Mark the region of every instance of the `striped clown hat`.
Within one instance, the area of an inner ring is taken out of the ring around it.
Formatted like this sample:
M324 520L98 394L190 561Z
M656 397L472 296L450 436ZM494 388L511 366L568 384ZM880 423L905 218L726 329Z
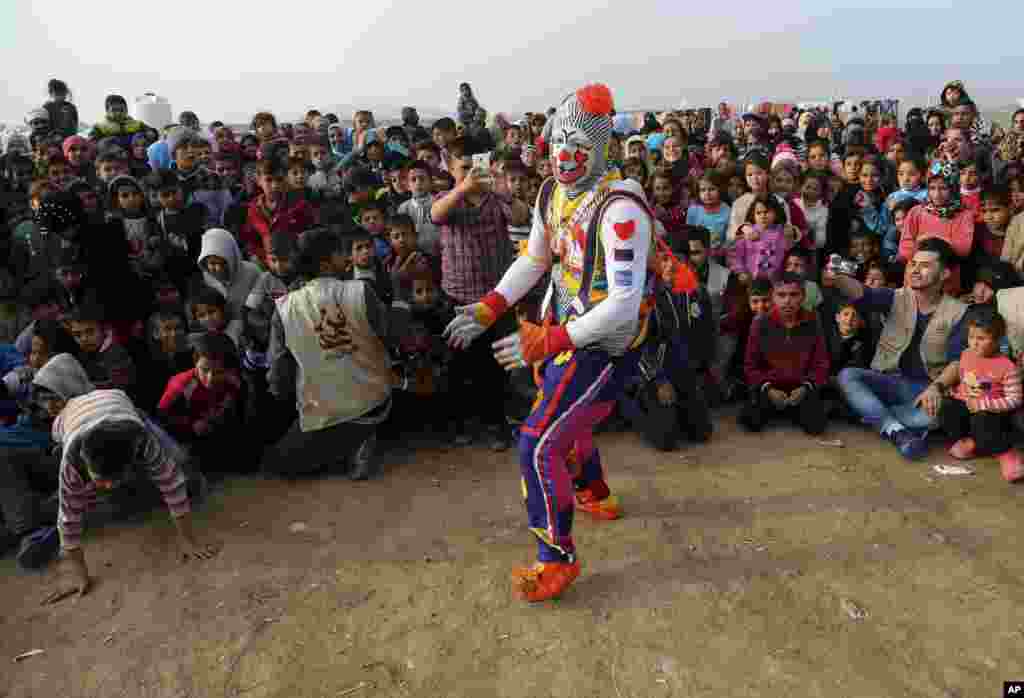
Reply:
M607 170L607 149L613 129L612 113L614 109L613 99L609 88L603 84L592 84L580 88L568 96L562 101L553 118L548 120L545 128L544 141L549 144L560 142L560 135L578 131L584 134L592 145L595 158L589 175L572 188L585 188Z

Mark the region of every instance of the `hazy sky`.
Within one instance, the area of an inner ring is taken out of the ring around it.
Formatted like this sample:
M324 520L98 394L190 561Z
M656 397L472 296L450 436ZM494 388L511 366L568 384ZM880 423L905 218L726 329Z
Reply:
M217 0L197 3L138 0L125 4L69 0L0 0L0 65L4 66L6 88L0 96L0 120L16 121L44 101L46 80L57 75L71 85L83 121L99 119L105 94L116 91L130 99L149 90L168 97L175 114L189 107L204 120L242 121L264 108L290 120L314 106L327 111L365 105L386 112L414 103L425 113L454 110L459 81L471 82L482 105L491 112L544 109L584 81L605 81L612 88L618 109L675 107L684 96L691 105L773 98L783 101L826 99L835 94L856 98L892 96L923 104L948 80L960 78L981 106L1001 106L1023 95L1024 54L1020 37L1024 4L1008 0L903 1L899 9L884 1L784 0L689 3L685 0L620 0L594 3L521 0L505 3L452 0L370 0L317 3Z

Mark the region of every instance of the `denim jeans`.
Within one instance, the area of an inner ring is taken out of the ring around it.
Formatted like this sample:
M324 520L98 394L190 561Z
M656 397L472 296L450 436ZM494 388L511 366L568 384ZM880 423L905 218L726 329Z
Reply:
M928 380L910 380L898 374L883 373L869 369L845 368L838 375L839 387L848 404L863 422L877 429L883 434L900 426L910 429L930 429L937 427L937 421L914 405L914 401L929 384Z

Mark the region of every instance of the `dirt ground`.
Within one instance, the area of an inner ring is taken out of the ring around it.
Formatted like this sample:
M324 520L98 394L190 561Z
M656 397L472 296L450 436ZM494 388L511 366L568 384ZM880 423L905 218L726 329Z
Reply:
M525 527L514 452L494 455L480 447L390 455L382 478L359 484L340 478L287 484L256 479L234 479L213 495L197 517L197 527L225 544L217 560L186 566L175 563L173 529L163 513L90 531L85 550L98 585L83 601L42 608L37 603L55 574L25 575L8 559L0 567L0 697L333 698L399 697L624 698L723 696L976 698L1001 695L1002 680L1024 678L1023 489L1003 483L994 460L979 461L975 477L935 477L929 466L951 460L938 446L923 463L907 463L873 435L847 427L831 431L846 447L826 446L783 425L759 437L737 434L733 419L720 417L714 442L668 454L656 453L630 433L599 436L613 489L620 495L629 515L616 523L580 521L576 530L584 574L562 600L532 607L510 599L509 568L530 560L535 548ZM38 647L46 653L12 664L13 656Z

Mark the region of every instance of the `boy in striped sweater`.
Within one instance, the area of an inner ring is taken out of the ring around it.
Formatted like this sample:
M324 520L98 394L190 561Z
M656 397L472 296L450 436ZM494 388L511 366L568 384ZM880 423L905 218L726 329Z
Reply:
M936 382L941 390L951 389L939 412L940 421L945 432L956 441L950 450L952 456L959 459L967 459L977 456L998 456L1004 479L1011 483L1024 477L1024 462L1019 451L1011 446L1012 427L1009 416L1024 403L1020 371L1009 358L999 353L1000 340L1005 335L1006 325L1004 318L994 311L972 316L968 323L968 348L962 352L960 359L947 366Z
M59 473L59 501L58 524L63 562L71 583L48 596L44 603L52 603L72 595L83 596L90 588L90 579L81 542L84 513L96 503L98 493L110 491L138 477L143 470L158 489L167 505L178 533L182 556L187 559L209 559L218 552L217 546L197 544L193 533L186 479L181 467L185 459L180 447L151 421L138 411L124 392L119 390L95 390L66 401L54 398L48 408L52 411L60 409L53 426L54 441L63 447Z

